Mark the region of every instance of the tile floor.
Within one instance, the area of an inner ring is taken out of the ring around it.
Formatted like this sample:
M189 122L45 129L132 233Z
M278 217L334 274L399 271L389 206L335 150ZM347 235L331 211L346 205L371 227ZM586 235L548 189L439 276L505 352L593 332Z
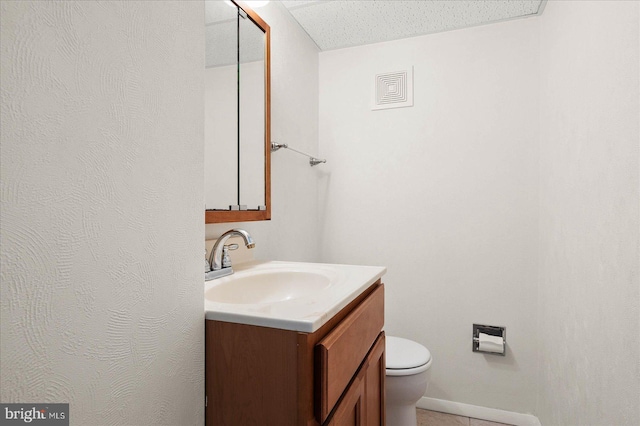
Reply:
M502 423L498 423L466 417L458 416L439 412L420 409L417 409L418 426L509 426Z

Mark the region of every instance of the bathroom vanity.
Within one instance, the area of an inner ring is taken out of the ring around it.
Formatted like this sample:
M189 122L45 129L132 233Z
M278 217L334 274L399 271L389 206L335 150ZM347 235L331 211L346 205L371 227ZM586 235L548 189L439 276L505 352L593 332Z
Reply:
M384 320L384 287L380 280L386 268L280 262L258 262L239 267L235 275L208 282L205 288L206 346L206 425L384 425L385 336L382 331Z

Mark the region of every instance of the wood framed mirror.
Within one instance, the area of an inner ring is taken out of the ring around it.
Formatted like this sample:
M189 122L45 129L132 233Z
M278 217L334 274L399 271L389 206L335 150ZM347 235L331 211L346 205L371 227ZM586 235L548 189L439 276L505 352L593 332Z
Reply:
M242 1L232 1L206 0L205 5L206 68L205 76L205 223L215 223L271 220L270 167L270 28L262 18Z

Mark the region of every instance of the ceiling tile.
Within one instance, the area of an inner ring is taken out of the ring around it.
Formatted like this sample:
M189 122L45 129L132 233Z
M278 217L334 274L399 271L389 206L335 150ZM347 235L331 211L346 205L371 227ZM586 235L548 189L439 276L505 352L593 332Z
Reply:
M392 40L462 28L537 14L541 6L542 0L377 0L366 1L358 0L293 1L281 1L304 29L322 50L328 50Z

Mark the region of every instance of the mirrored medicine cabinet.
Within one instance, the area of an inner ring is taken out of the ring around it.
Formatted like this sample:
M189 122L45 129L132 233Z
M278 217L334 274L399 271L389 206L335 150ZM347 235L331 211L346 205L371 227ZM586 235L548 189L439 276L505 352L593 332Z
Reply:
M205 5L206 68L205 78L205 223L212 223L269 220L271 210L270 201L270 28L254 11L241 1L206 0Z

